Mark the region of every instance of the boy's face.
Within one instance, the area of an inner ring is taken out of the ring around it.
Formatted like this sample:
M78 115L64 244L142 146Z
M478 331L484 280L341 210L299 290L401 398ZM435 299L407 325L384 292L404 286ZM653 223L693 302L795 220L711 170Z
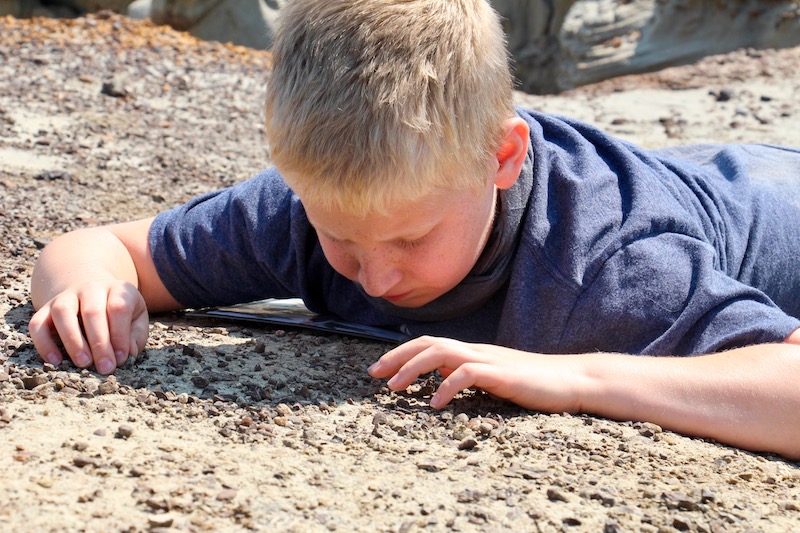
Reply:
M400 307L419 307L432 301L450 290L466 277L480 256L490 232L494 214L495 198L495 186L490 181L482 191L442 192L432 194L419 201L400 203L387 215L375 214L359 217L335 210L304 204L309 220L316 230L326 258L339 273L362 286L369 295L383 298Z

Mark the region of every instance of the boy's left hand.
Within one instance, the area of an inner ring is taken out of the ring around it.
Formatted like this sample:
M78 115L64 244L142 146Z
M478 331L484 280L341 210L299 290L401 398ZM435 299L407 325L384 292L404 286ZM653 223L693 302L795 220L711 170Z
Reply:
M578 359L568 356L530 353L494 345L466 343L447 338L424 336L407 342L388 352L369 368L370 375L377 378L390 378L387 385L393 390L404 390L421 375L436 370L445 378L431 399L430 404L433 408L442 408L459 392L468 388L479 388L495 396L506 399L528 409L552 412L577 412L582 408L578 388L581 374Z

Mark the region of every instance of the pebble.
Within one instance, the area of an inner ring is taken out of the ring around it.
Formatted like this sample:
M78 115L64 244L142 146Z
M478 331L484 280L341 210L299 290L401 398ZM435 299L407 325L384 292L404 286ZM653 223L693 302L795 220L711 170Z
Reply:
M119 390L119 386L116 380L108 379L100 384L98 387L97 392L102 395L113 394Z
M690 517L683 515L679 515L674 517L672 522L672 526L679 531L687 531L693 528L693 522Z
M219 492L216 497L216 500L221 501L232 501L236 496L238 492L234 489L230 488L226 488Z
M562 502L567 502L569 501L566 495L559 489L555 487L551 487L546 490L546 495L549 500L555 502L559 501Z
M148 518L148 524L152 530L152 528L168 528L172 526L175 520L172 516L164 514L165 515L156 515Z
M417 462L417 468L424 471L433 472L438 472L443 470L447 468L447 465L442 462L437 460L432 459L430 460L424 460Z
M83 468L86 466L96 466L96 462L93 458L82 456L78 456L73 459L73 464L79 468Z
M122 77L118 76L102 83L101 94L118 98L126 98L131 95L131 92L126 85L126 79Z
M458 450L472 450L478 446L478 441L471 437L466 437L461 440L458 445Z
M23 377L22 380L25 389L30 390L35 388L48 382L47 376L40 373L39 375Z
M694 511L699 509L699 506L697 502L689 496L683 493L674 491L662 494L662 499L669 509L677 509L689 511Z
M116 433L116 437L119 438L127 439L131 437L134 431L130 425L124 424L120 425Z

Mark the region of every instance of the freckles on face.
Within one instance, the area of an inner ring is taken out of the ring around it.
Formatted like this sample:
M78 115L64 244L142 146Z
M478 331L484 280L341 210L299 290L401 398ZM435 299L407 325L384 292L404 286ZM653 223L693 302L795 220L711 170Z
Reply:
M306 205L306 212L317 233L324 253L331 266L342 275L360 285L370 296L384 298L396 305L404 307L417 307L430 302L456 286L470 271L480 255L491 227L494 202L494 187L481 194L468 191L435 194L420 201L401 204L389 214L369 214L361 218L333 209L323 209L313 205Z

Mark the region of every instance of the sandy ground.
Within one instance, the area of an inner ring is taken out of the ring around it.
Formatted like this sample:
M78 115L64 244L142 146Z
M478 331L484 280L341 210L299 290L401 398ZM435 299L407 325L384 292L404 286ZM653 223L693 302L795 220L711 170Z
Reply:
M259 105L268 55L194 40L169 30L104 14L74 21L0 19L0 399L0 531L419 531L788 531L800 528L800 470L797 464L671 433L651 424L618 422L587 416L549 415L524 411L476 392L464 394L442 412L427 408L431 385L423 381L398 395L367 375L365 368L389 346L377 343L192 319L176 314L153 317L151 339L144 353L109 379L69 366L43 367L26 335L31 309L27 294L32 264L44 243L72 228L151 215L200 193L245 179L268 163ZM518 96L522 103L588 120L646 146L708 141L772 142L800 146L800 48L785 51L739 52L651 75L622 78L554 97Z

